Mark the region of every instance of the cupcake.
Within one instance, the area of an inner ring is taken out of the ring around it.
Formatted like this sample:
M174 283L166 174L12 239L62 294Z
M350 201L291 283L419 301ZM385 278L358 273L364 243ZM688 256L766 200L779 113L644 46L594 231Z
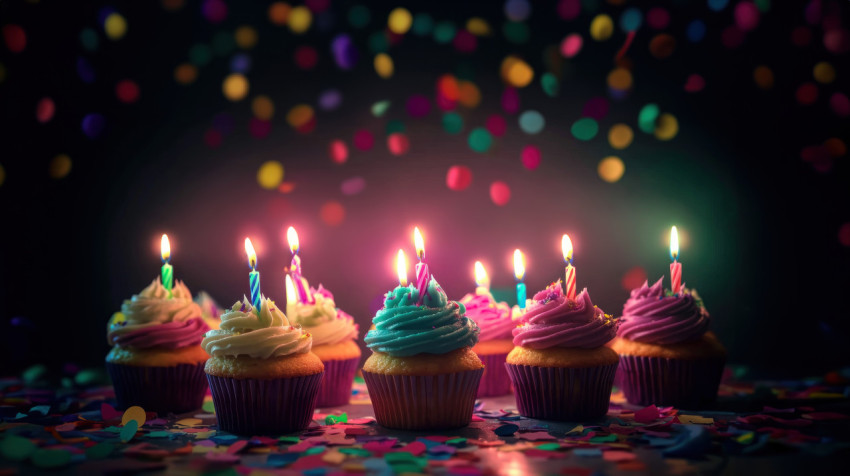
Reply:
M356 342L358 335L358 327L351 316L336 307L333 295L320 284L318 289L310 288L310 294L313 302L301 302L288 292L287 310L286 314L292 323L300 326L312 335L312 352L320 358L324 365L325 375L320 387L317 406L322 407L348 404L351 394L353 380L360 363L361 350Z
M324 369L321 359L311 352L312 336L297 326L293 326L272 300L262 297L259 313L246 297L222 315L220 329L208 331L201 345L211 357L205 366L220 430L245 435L289 433L307 428L312 418Z
M201 407L207 386L203 371L208 356L200 346L204 333L209 329L202 317L201 309L193 301L190 291L181 281L177 281L170 293L161 283L158 277L148 287L122 304L121 311L114 314L108 324L107 339L112 348L106 358L106 367L115 388L117 404L121 409L137 405L147 410L162 413L181 413L190 411Z
M511 307L505 302L497 302L486 287L478 286L474 294L467 294L459 301L466 307L466 315L476 323L480 330L478 343L472 348L485 365L484 370L476 397L483 397L504 395L510 393L511 386L505 365L507 355L513 348L512 331L516 326L516 322L512 318L513 312Z
M506 366L513 385L519 412L526 417L550 420L587 420L602 417L607 413L613 382L618 362L617 354L604 345L616 335L617 321L593 305L586 288L573 301L565 296L559 280L536 294L522 319L523 324L513 330L513 342L516 347L508 354Z
M696 408L709 404L715 400L726 357L726 351L714 335L708 331L709 315L696 292L683 287L681 293L675 294L663 289L663 277L650 287L646 281L641 287L631 291L630 297L624 306L620 327L612 347L620 356L620 369L624 394L629 402L637 405L682 406Z
M409 430L427 430L457 428L468 425L471 419L476 394L484 366L472 348L478 341L479 327L465 315L465 305L450 300L432 277L428 283L422 305L416 305L420 294L415 286L399 286L385 296L384 306L373 319L376 328L366 333L365 342L374 353L365 362L363 373L372 401L377 422L384 427Z

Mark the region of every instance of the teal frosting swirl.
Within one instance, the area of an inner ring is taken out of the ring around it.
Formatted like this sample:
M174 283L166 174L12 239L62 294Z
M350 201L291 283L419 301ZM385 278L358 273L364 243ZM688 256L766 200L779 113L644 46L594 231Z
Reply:
M410 356L422 353L444 354L460 348L474 346L478 340L479 329L475 322L465 316L465 306L455 301L449 301L445 293L437 282L431 279L422 305L416 305L419 295L417 289L412 285L405 287L400 286L385 295L384 306L373 319L375 329L368 332L364 340L371 350L389 354L396 357Z

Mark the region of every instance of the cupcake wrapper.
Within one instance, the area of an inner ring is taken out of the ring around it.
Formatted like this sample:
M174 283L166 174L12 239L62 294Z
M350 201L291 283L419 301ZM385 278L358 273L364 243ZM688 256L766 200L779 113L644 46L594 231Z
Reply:
M483 374L478 389L476 398L506 395L511 393L511 382L505 366L506 359L508 354L504 353L502 354L496 354L478 355L480 359L485 365Z
M508 373L514 385L517 405L520 414L527 417L546 420L576 421L600 418L607 413L614 377L618 363L610 365L584 368L569 368L547 367L505 364Z
M324 367L324 377L319 390L318 399L316 405L319 407L339 406L348 404L351 396L353 380L359 364L360 358L356 357L344 360L335 360L323 361Z
M311 421L316 404L320 384L324 372L313 375L269 380L251 379L239 379L207 375L220 430L242 435L279 434L295 432L307 427Z
M407 430L430 430L460 428L468 425L471 420L476 392L484 369L430 376L385 375L362 371L371 398L377 422L384 427Z
M147 367L118 364L107 362L106 367L114 386L118 408L124 409L137 405L148 411L154 411L158 413L184 413L201 408L207 388L203 362L196 364L181 364L170 367Z
M697 408L708 405L715 401L726 358L718 357L691 360L621 355L620 360L623 380L622 382L624 395L629 402L636 405L649 405Z

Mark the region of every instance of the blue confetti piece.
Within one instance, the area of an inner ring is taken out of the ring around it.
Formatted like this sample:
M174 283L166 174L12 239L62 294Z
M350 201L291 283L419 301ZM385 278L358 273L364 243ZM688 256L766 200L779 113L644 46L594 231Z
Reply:
M266 464L271 467L280 468L292 463L300 458L300 453L292 453L275 453L269 454L267 460Z
M234 435L218 435L209 439L219 445L229 445L238 440L238 437Z
M519 430L519 426L515 424L506 424L494 429L494 433L499 436L510 436L514 434Z
M572 451L576 456L583 457L602 457L602 453L601 449L595 448L578 448Z
M39 405L31 408L28 413L39 413L43 416L47 415L50 409L50 405Z
M135 420L130 420L120 431L119 435L122 442L126 443L132 440L138 430L138 422Z
M663 456L698 456L704 454L710 446L711 440L711 436L707 429L702 425L683 425L675 424L671 426L677 433L674 438L675 443L668 448L662 451Z
M418 441L422 443L426 446L426 450L442 444L434 441L423 438L417 438L416 442L417 441Z

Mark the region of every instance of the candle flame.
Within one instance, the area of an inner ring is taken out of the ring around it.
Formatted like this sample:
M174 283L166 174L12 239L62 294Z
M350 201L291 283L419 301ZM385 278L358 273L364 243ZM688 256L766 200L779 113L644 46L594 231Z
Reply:
M525 272L525 262L523 254L518 248L514 252L514 273L517 280L522 280L524 276Z
M415 227L414 232L414 242L417 256L420 261L425 257L424 241L420 231L418 227Z
M673 226L671 230L670 241L670 251L671 257L674 261L677 260L679 252L679 244L677 227Z
M248 256L249 265L252 269L256 268L257 260L257 256L253 246L249 238L245 238L245 249Z
M294 227L290 226L287 231L287 238L289 245L292 254L297 254L299 249L299 240L298 235Z
M292 303L296 302L297 298L295 291L293 282L290 275L286 273L285 280L287 303Z
M490 280L488 275L483 265L480 261L476 261L474 265L474 271L476 284L479 286L489 288L490 284Z
M562 251L565 262L569 264L571 263L573 254L573 246L571 240L567 234L562 235Z
M397 258L397 272L400 286L407 286L407 264L405 255L402 249L399 248Z
M170 255L171 249L169 240L166 234L163 234L161 240L161 256L163 261L166 262L170 259Z

